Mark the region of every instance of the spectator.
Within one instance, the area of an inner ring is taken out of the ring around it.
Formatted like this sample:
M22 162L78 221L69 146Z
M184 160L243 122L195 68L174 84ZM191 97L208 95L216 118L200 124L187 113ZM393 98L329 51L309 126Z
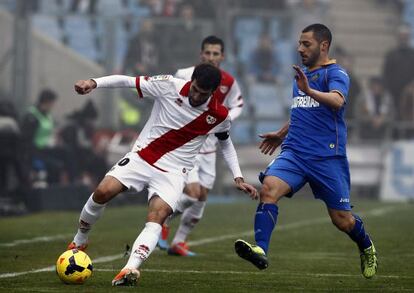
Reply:
M194 16L194 10L192 5L188 4L183 4L179 10L180 12L180 16L176 24L169 24L164 28L168 32L162 46L164 49L161 61L167 72L171 72L176 70L176 68L181 68L193 63L198 59L199 45L202 34L201 26L196 23ZM170 57L174 55L174 59Z
M288 0L287 3L290 7L292 18L292 35L291 39L296 40L301 33L302 29L308 25L312 23L323 23L325 19L324 18L327 14L325 13L326 9L324 5L326 4L325 1L317 0Z
M402 117L400 111L402 107L401 106L402 93L408 84L414 81L414 75L412 69L414 62L414 50L410 45L410 27L403 23L398 30L398 40L397 47L386 54L383 71L383 79L387 90L391 93L395 107L397 110L396 117Z
M70 12L75 13L79 11L84 12L88 11L87 12L92 15L95 14L97 10L96 9L98 1L99 0L72 0L70 7Z
M0 103L0 142L1 148L0 157L0 197L9 194L12 190L12 189L21 191L17 194L23 195L23 191L27 184L26 175L23 167L21 164L20 151L19 153L21 134L18 123L16 110L11 102L7 100L2 100ZM12 180L10 180L13 174L16 179L16 186L12 187Z
M92 141L96 130L95 127L95 122L98 117L98 113L96 108L92 101L88 101L83 108L74 112L68 116L68 124L61 130L60 135L65 147L70 151L79 163L76 172L78 179L83 183L91 188L95 188L98 181L105 175L107 168L105 157L97 152L94 148Z
M154 29L152 21L147 19L142 22L141 29L129 42L127 52L123 63L123 70L121 70L127 74L136 75L152 75L156 73L159 65L159 53L158 49L159 47L157 43L156 34L153 33Z
M258 45L254 50L251 55L249 67L249 78L252 82L257 81L267 83L273 83L277 82L277 70L279 66L278 61L274 53L272 41L269 35L266 33L261 35Z
M199 18L204 19L215 19L216 15L216 9L214 5L214 1L196 0L185 0L184 3L188 3L193 6L196 18L199 19Z
M368 83L368 86L363 96L363 106L364 116L361 129L362 130L361 137L371 139L383 139L389 137L391 122L393 117L392 100L391 96L385 89L382 79L378 77L371 77Z
M149 8L151 12L151 16L161 16L163 13L164 1L162 0L142 0L140 4Z
M400 137L404 139L414 139L414 79L410 84L406 86L402 94L401 103L400 109L401 119L404 124Z
M54 106L58 96L52 91L47 89L40 93L37 104L29 108L23 119L21 130L24 149L23 152L28 171L29 170L35 169L37 175L41 176L42 186L46 186L42 183L66 183L74 176L72 167L74 162L67 157L67 153L60 148L56 147L55 130L54 122L50 114ZM47 182L44 182L44 177L47 173ZM35 184L37 178L32 178ZM65 166L66 165L69 171L66 171Z

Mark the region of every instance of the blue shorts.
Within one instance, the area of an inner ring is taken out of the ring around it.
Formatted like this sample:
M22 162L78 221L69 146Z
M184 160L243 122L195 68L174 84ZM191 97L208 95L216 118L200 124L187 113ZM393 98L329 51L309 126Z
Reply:
M282 151L276 159L271 162L265 171L259 175L259 180L263 183L264 176L275 176L286 182L291 187L292 192L286 196L290 197L308 182L315 197L324 201L327 207L338 210L351 210L350 201L350 177L348 161L346 157L315 158L301 157L299 153L295 153L291 150L287 149Z

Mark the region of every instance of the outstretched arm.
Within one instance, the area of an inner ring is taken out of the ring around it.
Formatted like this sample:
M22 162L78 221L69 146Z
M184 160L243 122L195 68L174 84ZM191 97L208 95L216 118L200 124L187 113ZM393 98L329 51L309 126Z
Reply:
M97 78L85 80L80 80L75 83L75 90L77 93L82 95L90 93L93 89L98 88L136 88L136 78L128 76L120 75L112 75L108 76Z
M244 192L249 194L252 199L258 199L258 192L253 186L249 184L244 182L243 176L241 172L238 160L236 151L232 142L227 132L221 133L216 134L225 160L227 164L233 175L236 186L239 190L245 191Z
M288 132L289 126L289 121L287 121L278 131L261 134L260 133L259 137L263 138L262 142L260 143L259 148L263 154L267 154L272 155L274 152L280 145L282 143Z

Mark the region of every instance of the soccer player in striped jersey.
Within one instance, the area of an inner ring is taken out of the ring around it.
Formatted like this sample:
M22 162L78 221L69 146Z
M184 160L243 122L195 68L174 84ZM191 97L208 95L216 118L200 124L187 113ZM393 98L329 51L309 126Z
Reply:
M260 203L257 208L254 224L256 245L253 245L240 239L235 242L236 253L241 257L251 262L260 269L265 269L268 265L267 256L271 234L277 222L278 210L278 202L283 196L290 197L308 182L312 190L315 198L321 199L326 204L328 213L334 225L349 236L357 245L360 253L362 275L367 278L373 277L377 270L377 257L373 242L365 230L362 219L351 211L350 196L350 179L349 168L346 152L346 127L344 119L344 110L347 100L350 80L345 70L328 57L332 36L330 30L323 24L313 24L303 29L299 41L298 50L304 67L294 66L296 74L293 86L293 95L290 120L279 131L265 134L260 147L262 153L271 155L281 143L282 151L259 176L262 186L260 193Z
M163 226L162 233L158 245L162 249L168 249L168 253L172 255L185 256L192 256L196 254L189 249L186 241L188 236L202 217L205 207L208 193L213 187L216 175L216 154L217 138L213 135L209 135L196 158L196 162L195 167L189 173L186 180L186 184L176 212L167 219ZM214 93L213 98L219 103L224 105L229 111L229 115L232 122L242 113L243 101L239 85L233 76L220 68L222 78L220 84ZM208 36L202 42L200 56L201 62L211 64L218 68L224 59L224 42L219 38L215 36ZM182 213L180 224L169 248L167 241L169 234L169 223L173 218ZM194 66L186 68L180 69L176 72L175 77L189 81L194 70Z
M78 231L68 249L76 248L84 250L88 243L88 235L93 224L100 218L107 203L121 192L130 189L141 190L148 186L148 212L145 226L135 241L128 262L112 282L113 286L135 285L140 275L139 268L155 248L165 219L175 210L185 184L185 176L194 166L195 158L209 134L215 134L219 141L224 157L234 177L236 187L256 198L258 193L254 187L244 182L234 147L229 136L231 121L227 108L213 98L213 92L220 85L221 73L216 67L209 64L201 64L195 67L190 81L175 78L169 74L150 77L144 76L133 77L117 75L78 81L75 85L75 90L80 94L87 94L96 88L136 88L140 98L150 97L154 98L154 105L149 119L134 145L133 150L124 156L106 175L86 203L80 214Z

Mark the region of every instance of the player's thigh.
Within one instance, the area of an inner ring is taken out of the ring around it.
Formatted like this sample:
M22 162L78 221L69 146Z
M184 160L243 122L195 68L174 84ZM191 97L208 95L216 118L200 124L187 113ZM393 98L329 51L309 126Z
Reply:
M350 182L349 165L346 157L337 157L323 160L310 160L309 165L308 180L315 197L324 201L326 205L329 209L343 211L351 211L350 202Z
M260 194L261 200L264 202L276 202L283 196L291 197L296 192L306 183L306 175L301 161L297 159L293 153L289 151L284 151L269 164L265 171L260 173L259 178L263 185Z
M93 198L95 202L102 204L106 203L116 196L118 194L123 191L127 189L119 180L114 177L110 176L105 176L102 180L98 185L93 194Z

